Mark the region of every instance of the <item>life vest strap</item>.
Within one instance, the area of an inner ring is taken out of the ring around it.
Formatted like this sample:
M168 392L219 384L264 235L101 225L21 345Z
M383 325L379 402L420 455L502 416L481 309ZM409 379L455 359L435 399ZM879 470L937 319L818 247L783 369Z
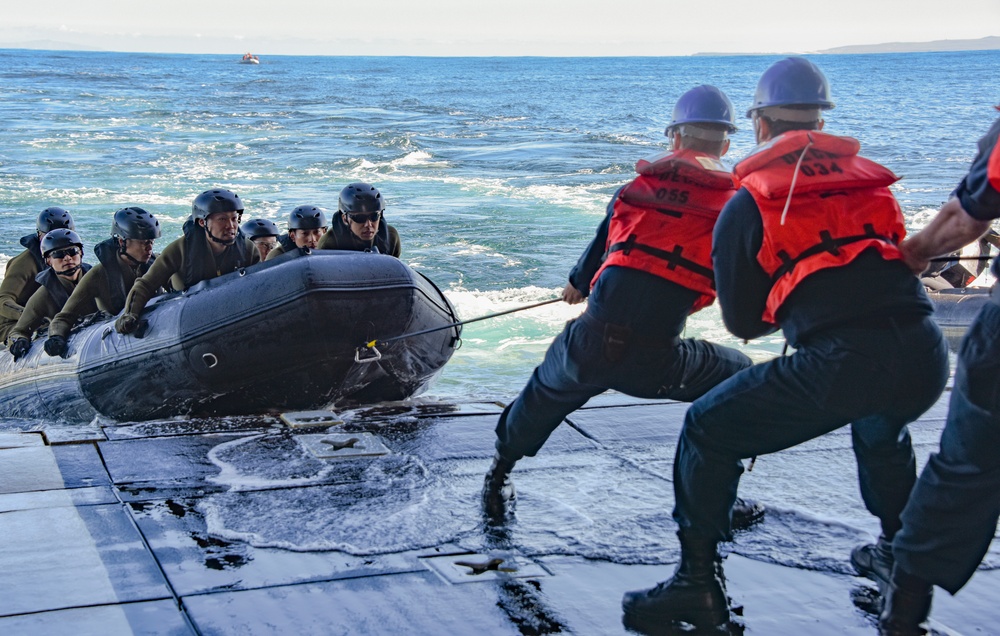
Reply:
M632 233L626 241L610 245L607 250L608 254L619 251L623 252L627 255L634 249L668 262L668 269L672 270L681 267L708 279L714 287L714 271L682 256L683 247L677 244L672 251L668 251L637 242L636 235Z
M896 245L899 241L899 237L894 234L890 237L878 234L872 224L864 224L865 234L834 238L828 230L824 230L819 233L820 242L808 248L793 259L785 250L778 251L777 255L782 261L782 265L772 274L772 283L776 281L793 270L799 262L816 255L826 252L838 256L840 247L860 241L873 239Z

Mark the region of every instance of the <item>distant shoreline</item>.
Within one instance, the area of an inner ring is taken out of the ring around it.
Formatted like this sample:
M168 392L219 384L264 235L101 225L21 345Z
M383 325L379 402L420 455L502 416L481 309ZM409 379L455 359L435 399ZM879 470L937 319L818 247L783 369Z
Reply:
M832 48L809 52L809 54L865 54L890 53L945 52L971 51L984 50L1000 50L1000 36L989 36L985 38L957 40L940 40L925 42L898 42L862 45L852 45ZM731 56L754 55L778 55L783 53L766 52L729 53L714 52L698 52L693 56Z
M853 54L958 52L1000 50L1000 36L988 36L976 39L940 40L924 42L898 42L850 45L813 51L698 52L685 55L625 55L619 57L712 57ZM78 42L46 40L34 40L17 42L0 42L0 49L35 50L62 52L126 53L181 55L242 55L243 51L186 53L177 51L116 51ZM350 53L271 53L261 49L260 54L270 57L290 56L327 57L541 57L559 58L590 57L614 57L605 55L590 56L584 55L454 55L419 54L361 55Z

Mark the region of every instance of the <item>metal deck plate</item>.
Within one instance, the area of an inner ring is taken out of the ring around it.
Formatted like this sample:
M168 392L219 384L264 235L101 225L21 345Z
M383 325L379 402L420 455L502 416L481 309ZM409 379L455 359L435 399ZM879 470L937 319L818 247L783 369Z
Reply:
M315 410L313 411L303 411L282 413L280 417L290 428L297 428L342 425L344 422L336 414L331 411L325 410Z

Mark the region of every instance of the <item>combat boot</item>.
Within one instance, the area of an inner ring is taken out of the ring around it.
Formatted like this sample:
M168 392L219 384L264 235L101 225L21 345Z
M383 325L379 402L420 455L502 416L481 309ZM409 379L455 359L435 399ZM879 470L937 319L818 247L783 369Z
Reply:
M933 590L931 585L922 579L908 574L895 566L892 573L891 581L886 591L883 610L879 619L879 636L925 636L928 632L927 620L930 610Z
M487 521L494 524L504 523L512 511L516 496L514 487L510 478L510 474L516 462L503 457L498 452L494 457L491 465L485 477L482 493L482 509Z
M683 622L701 629L708 629L729 623L729 611L726 593L721 578L723 574L715 540L690 535L682 531L678 533L681 544L681 560L672 578L650 589L628 592L623 596L622 605L624 614L623 623L627 628L648 633L661 631L672 623Z
M731 513L731 530L736 531L745 530L762 520L765 514L765 507L761 504L752 500L747 500L737 497L734 503Z
M880 593L884 596L889 586L894 560L891 543L885 536L881 535L876 543L858 546L852 550L850 560L858 574L875 582L878 586Z

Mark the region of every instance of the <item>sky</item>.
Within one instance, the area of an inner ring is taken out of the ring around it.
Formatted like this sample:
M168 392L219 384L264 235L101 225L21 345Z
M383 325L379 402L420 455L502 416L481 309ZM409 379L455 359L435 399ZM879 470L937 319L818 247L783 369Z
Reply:
M760 0L751 3L728 0L650 0L632 3L609 0L506 0L488 3L476 0L5 0L0 16L0 48L78 48L98 50L191 53L240 53L251 51L260 55L431 55L461 56L554 55L576 56L635 55L670 56L700 53L807 53L848 45L971 39L1000 35L1000 0L839 0L822 2L805 0Z

